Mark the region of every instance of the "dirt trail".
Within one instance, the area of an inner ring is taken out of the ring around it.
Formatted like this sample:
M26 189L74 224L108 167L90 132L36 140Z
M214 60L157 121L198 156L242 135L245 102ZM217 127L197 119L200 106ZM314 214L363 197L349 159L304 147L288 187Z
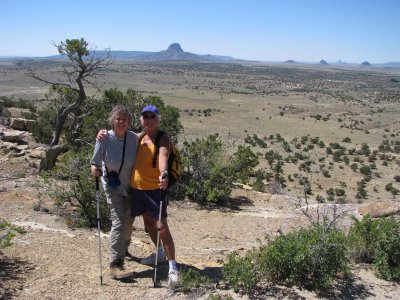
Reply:
M159 274L164 287L156 289L152 287L153 269L134 261L150 253L151 249L150 240L143 230L142 218L135 219L133 238L129 251L137 258L127 261L126 268L135 271L135 277L125 281L114 281L104 274L104 285L100 287L97 230L84 229L72 230L68 228L62 218L54 214L33 211L32 206L37 201L32 183L37 180L36 176L28 173L28 177L1 181L0 204L1 217L27 230L26 234L19 234L14 238L12 246L1 250L0 259L0 291L0 298L39 299L209 299L210 293L229 294L238 299L247 299L217 285L213 291L203 294L198 290L186 296L166 289L167 266L161 267ZM266 234L276 235L278 230L286 232L307 224L307 219L286 199L266 194L243 190L235 190L235 196L241 200L238 209L226 212L202 210L190 202L172 202L169 208L169 223L175 240L178 263L184 268L189 266L197 268L209 276L217 280L221 279L222 262L231 251L250 249L259 245L258 239L263 239ZM333 299L397 299L400 294L400 286L376 278L370 269L359 269L354 272L353 282L338 286L336 291L327 297ZM271 287L261 292L260 298L271 299L316 299L322 296L311 292L283 287ZM103 266L105 270L108 263L108 234L101 234ZM3 171L19 165L15 165L2 165Z

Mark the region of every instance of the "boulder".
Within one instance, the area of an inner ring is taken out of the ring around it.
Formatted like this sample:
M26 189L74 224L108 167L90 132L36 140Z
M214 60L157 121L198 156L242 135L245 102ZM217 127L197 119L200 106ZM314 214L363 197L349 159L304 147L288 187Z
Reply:
M36 120L25 120L25 129L30 132L32 132L33 131L35 126L36 126Z
M400 202L390 200L386 200L384 201L376 202L360 207L358 210L359 213L364 216L368 214L372 216L371 217L375 218L380 217L385 217L398 214L400 213Z
M21 142L26 135L26 131L12 130L6 130L2 132L1 139L2 140L5 142Z
M0 149L17 149L15 148L19 145L17 143L13 143L9 142L0 141Z
M19 118L10 118L10 126L12 129L21 130L25 130L25 119Z
M44 150L37 148L38 149L33 149L29 151L28 156L31 158L38 159L40 159L44 158L46 154Z
M35 120L31 120L20 118L10 118L10 126L12 129L21 130L33 131L36 122Z
M29 149L29 145L27 144L21 144L17 146L16 149L19 153L19 151L24 151Z

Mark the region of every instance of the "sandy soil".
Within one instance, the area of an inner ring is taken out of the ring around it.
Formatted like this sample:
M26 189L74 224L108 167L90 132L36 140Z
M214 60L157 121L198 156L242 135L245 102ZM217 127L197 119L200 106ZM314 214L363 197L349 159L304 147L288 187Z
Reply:
M266 234L276 235L278 230L286 232L307 224L307 219L284 197L278 197L243 189L234 190L238 206L236 210L204 210L189 202L172 202L169 208L169 222L176 244L177 260L182 268L193 267L214 279L216 283L213 289L205 291L195 290L186 295L166 289L167 266L160 267L161 288L153 288L152 280L153 268L141 265L136 261L151 252L152 248L148 237L143 230L142 220L138 218L134 224L133 240L129 250L135 257L127 261L126 268L136 273L131 279L123 281L112 280L106 273L108 254L108 233L101 234L102 247L103 279L104 285L100 284L97 230L81 229L73 230L67 227L63 219L56 214L35 211L31 208L37 201L35 183L38 179L33 169L27 169L25 178L13 178L12 173L27 165L23 158L16 158L9 161L2 161L0 169L0 217L26 229L26 234L19 234L14 238L12 246L0 250L0 298L9 299L201 299L209 299L212 294L230 295L235 299L248 299L233 292L222 283L221 267L228 253L234 250L244 251L258 245L258 239L263 239ZM331 294L321 295L309 291L280 286L267 286L258 292L257 299L399 299L400 286L378 279L367 266L358 266L353 268L353 277L343 282L339 282Z

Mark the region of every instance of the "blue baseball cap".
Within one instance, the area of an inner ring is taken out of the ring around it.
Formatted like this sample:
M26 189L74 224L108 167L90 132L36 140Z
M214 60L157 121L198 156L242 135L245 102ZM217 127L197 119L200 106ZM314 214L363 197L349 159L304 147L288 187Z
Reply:
M152 105L147 105L149 106L144 107L141 112L141 114L145 113L146 112L150 112L156 114L154 115L158 115L160 114L158 109L156 109L158 108Z

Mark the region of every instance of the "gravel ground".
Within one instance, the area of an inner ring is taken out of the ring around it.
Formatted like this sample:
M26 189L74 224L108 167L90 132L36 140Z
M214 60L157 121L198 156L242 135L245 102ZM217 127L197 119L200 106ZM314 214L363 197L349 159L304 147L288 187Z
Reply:
M307 224L307 220L286 198L240 189L234 191L238 201L238 209L226 211L200 209L190 202L172 202L169 208L169 223L176 244L177 260L181 268L194 267L217 281L213 289L207 291L197 290L187 295L166 289L167 266L162 266L159 271L162 288L153 288L152 282L153 268L141 265L136 261L141 257L148 255L152 249L149 238L144 232L141 218L135 219L133 237L129 251L134 255L133 259L127 260L126 269L136 272L133 277L124 281L113 280L107 275L108 243L108 233L101 234L103 271L103 286L100 282L97 230L82 229L74 230L67 227L63 219L56 214L35 211L31 208L37 201L34 183L38 179L34 171L26 171L28 177L7 179L15 171L26 165L22 160L15 159L14 161L2 161L0 170L3 174L0 183L0 217L26 229L26 234L16 234L12 246L0 250L0 298L9 299L200 299L209 299L211 294L230 295L235 299L247 299L226 288L220 281L222 264L228 254L234 250L244 251L258 245L258 239L263 239L266 234L276 235L278 230L286 232ZM260 290L258 299L399 299L400 286L376 278L370 269L359 267L353 270L353 279L337 285L335 291L328 295L320 295L304 290L278 286L270 286Z

